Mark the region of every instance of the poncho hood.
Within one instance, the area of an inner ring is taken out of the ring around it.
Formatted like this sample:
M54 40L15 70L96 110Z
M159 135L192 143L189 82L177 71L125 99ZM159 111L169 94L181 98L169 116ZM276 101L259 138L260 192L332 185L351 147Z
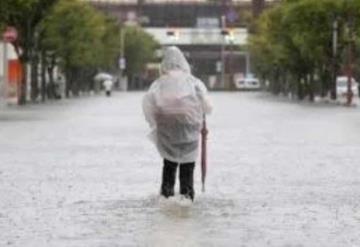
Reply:
M161 70L163 74L166 74L170 72L170 71L179 70L190 74L191 72L190 66L184 55L178 47L172 46L170 47L165 48L164 55L161 65Z

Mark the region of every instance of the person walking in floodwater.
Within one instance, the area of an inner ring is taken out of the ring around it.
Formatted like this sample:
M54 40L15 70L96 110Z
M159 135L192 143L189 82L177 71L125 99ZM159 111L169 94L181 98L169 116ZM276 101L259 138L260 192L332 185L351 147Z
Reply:
M212 108L208 98L207 90L204 84L198 79L191 74L190 66L180 49L176 47L169 47L165 49L164 56L161 66L161 71L162 75L153 83L143 99L143 109L145 117L151 128L150 138L155 144L159 153L163 159L163 164L161 190L161 195L167 198L174 196L174 189L176 178L177 167L179 167L180 193L183 198L193 200L195 195L193 181L195 162L198 156L200 132L202 125L202 121L205 115L210 113Z
M103 84L106 96L109 97L111 96L111 94L113 86L113 81L110 79L106 79Z

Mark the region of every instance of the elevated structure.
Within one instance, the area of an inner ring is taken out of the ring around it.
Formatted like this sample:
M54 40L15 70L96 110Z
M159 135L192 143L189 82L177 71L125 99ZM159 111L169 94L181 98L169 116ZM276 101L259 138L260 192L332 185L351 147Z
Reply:
M240 48L246 45L248 34L246 24L246 19L251 15L258 16L263 9L273 5L277 1L253 0L219 0L215 1L203 0L129 0L92 0L91 3L100 10L116 18L123 23L134 24L140 25L158 41L162 46L177 45L184 51L192 65L194 73L204 81L208 86L216 88L231 88L234 80L250 73L249 58L247 52L240 52ZM134 88L131 84L129 88Z

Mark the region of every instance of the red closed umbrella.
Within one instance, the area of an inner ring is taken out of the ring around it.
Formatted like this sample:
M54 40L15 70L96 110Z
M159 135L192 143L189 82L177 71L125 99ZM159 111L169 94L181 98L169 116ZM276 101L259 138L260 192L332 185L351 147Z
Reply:
M207 140L208 130L206 124L206 119L204 114L203 121L203 125L201 131L201 174L202 188L202 192L205 192L205 183L207 168Z

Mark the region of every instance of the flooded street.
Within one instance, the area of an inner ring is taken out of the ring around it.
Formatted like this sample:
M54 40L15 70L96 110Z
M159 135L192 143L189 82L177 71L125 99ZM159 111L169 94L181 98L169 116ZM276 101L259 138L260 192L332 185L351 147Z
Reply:
M278 100L260 93L210 93L215 109L209 119L209 151L206 193L201 193L200 168L196 167L195 186L196 192L194 205L188 208L182 207L175 202L160 202L158 197L160 186L162 162L151 142L146 137L148 129L141 111L142 93L116 93L110 98L99 96L70 100L44 105L29 105L23 108L12 108L0 111L0 246L30 246L43 247L56 246L79 247L148 246L250 246L317 247L360 246L360 109L334 106L302 104Z

